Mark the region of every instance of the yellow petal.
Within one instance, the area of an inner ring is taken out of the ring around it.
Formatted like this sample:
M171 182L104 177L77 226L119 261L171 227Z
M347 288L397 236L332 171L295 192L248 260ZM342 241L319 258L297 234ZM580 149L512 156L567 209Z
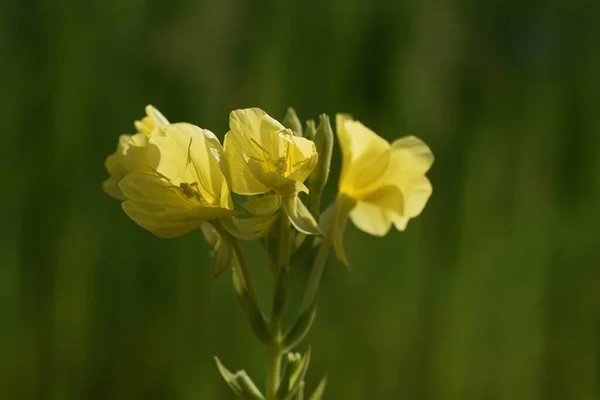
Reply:
M336 117L336 129L343 156L342 165L342 170L340 180L340 190L343 192L351 192L355 190L360 190L364 184L370 182L378 177L385 169L387 160L380 161L380 157L386 153L390 147L389 143L359 122L351 120L351 118L345 115L338 114Z
M401 168L404 170L423 174L429 170L434 161L434 157L429 147L420 139L414 136L407 136L396 140L392 144L392 152L401 159Z
M401 216L397 214L390 214L390 218L391 218L394 225L399 231L404 231L406 228L410 218Z
M294 140L294 144L290 149L288 162L292 168L292 172L287 178L300 182L304 182L314 169L318 162L318 154L316 148L315 143L305 138L295 137Z
M120 135L116 151L105 159L105 166L111 177L103 183L103 188L109 195L123 201L124 197L117 185L121 179L129 173L140 172L152 172L147 163L147 147L146 149L147 140L143 134L138 134L134 135Z
M112 178L109 178L103 182L103 190L112 197L119 200L124 200L126 199L118 187L118 182L115 178L111 177Z
M145 109L147 115L141 120L133 122L137 132L142 133L146 135L150 135L154 133L157 128L169 124L168 120L154 107L151 105L147 105Z
M359 200L378 207L386 211L393 212L404 216L405 202L403 193L399 187L394 185L385 185L387 186L382 186L370 192Z
M195 204L185 197L179 189L175 188L163 179L151 175L134 173L128 175L119 182L119 187L127 199L122 206L127 215L141 226L159 237L173 237L181 235L200 226L203 221L196 213Z
M223 188L224 177L220 164L222 153L222 148L211 132L187 123L179 123L160 128L163 135L159 136L152 136L148 151L148 163L155 171L177 185L183 182L188 183L197 182L202 196L209 204L220 205L222 200L221 195Z
M271 190L259 181L252 172L249 167L243 151L242 144L238 141L238 137L230 131L225 135L224 144L224 152L232 191L239 194L245 195L249 195L265 193Z
M390 230L392 223L391 217L385 210L378 206L370 203L359 201L350 213L350 217L353 223L361 230L374 236L385 236Z
M425 176L421 176L406 182L406 187L400 187L404 194L404 203L405 207L402 215L412 218L417 216L421 213L432 193L432 186L429 180Z

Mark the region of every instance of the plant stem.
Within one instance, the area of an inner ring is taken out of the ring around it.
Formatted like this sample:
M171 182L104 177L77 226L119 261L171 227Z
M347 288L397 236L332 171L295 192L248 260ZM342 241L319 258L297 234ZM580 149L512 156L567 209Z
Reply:
M268 347L268 358L267 381L267 388L266 392L267 400L277 400L277 393L280 383L281 376L282 356L281 346L277 343L273 343L272 345Z
M283 351L282 346L281 319L284 313L287 300L287 279L290 257L291 240L290 223L289 219L286 214L281 213L280 220L280 238L277 268L278 273L274 278L273 310L269 326L272 341L268 348L267 392L266 390L267 400L277 400L277 392L280 384L281 376L281 367Z
M322 274L329 254L330 244L326 239L321 244L315 259L315 261L309 277L306 290L300 308L300 315L304 314L313 304L317 296Z

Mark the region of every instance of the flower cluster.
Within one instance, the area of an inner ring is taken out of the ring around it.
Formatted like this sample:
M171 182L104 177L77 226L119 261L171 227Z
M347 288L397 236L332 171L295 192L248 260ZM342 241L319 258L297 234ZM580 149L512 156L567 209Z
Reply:
M306 137L301 136L301 125L288 123L288 128L259 108L240 109L231 112L223 146L212 132L187 123L170 123L157 109L148 105L144 119L135 122L136 134L120 136L116 152L107 157L105 164L110 176L102 186L108 194L122 201L123 211L139 225L157 236L167 238L179 236L199 227L208 221L221 220L229 232L243 239L256 238L267 234L280 207L299 232L309 235L323 235L331 241L340 260L347 262L343 251L342 238L348 217L362 231L378 237L387 234L392 225L403 231L409 220L420 214L433 190L425 174L433 163L433 155L427 145L414 136L403 137L390 144L367 127L346 115L338 114L336 118L337 138L342 150L342 165L337 200L319 219L319 210L308 209L297 195L311 191L304 182L321 179L315 172L329 171L330 154L324 168L315 168L319 162L315 134L314 123L308 123ZM233 206L232 193L249 196L243 212Z
M122 207L126 214L139 225L159 237L173 238L200 227L215 256L215 276L231 266L234 287L254 334L267 347L269 356L265 396L256 386L244 370L232 373L217 359L218 370L232 390L241 398L259 400L304 399L305 376L310 360L310 349L303 354L291 352L306 336L315 317L317 292L324 267L331 247L341 262L348 264L342 242L348 218L361 230L375 236L385 236L393 226L404 231L409 220L421 214L433 188L425 175L433 163L433 156L428 146L414 136L407 136L389 143L359 122L344 114L336 115L336 131L342 154L341 172L336 199L325 211L321 213L321 198L329 176L334 136L328 117L321 114L318 125L310 119L304 127L291 107L282 123L257 108L241 109L230 112L229 129L222 145L212 132L188 123L170 123L155 107L147 106L145 118L135 122L136 134L121 136L115 153L107 157L105 164L110 176L102 185L108 194L122 201ZM261 239L274 277L272 311L268 318L261 309L252 276L240 240ZM295 322L287 329L282 327L289 289L287 283L291 267L304 261L313 256L309 279ZM327 380L323 379L309 399L321 400Z

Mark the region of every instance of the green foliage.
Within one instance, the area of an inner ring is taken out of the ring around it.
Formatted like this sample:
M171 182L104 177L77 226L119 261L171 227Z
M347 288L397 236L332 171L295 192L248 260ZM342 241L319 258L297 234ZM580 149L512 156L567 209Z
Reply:
M0 98L3 186L0 207L0 399L229 399L233 396L214 368L213 355L236 360L261 384L264 358L232 293L229 270L213 281L211 252L199 231L174 240L160 240L136 226L101 189L104 157L115 149L119 133L133 132L132 119L142 116L145 104L155 104L171 121L189 121L214 132L223 139L229 110L257 105L281 120L290 104L303 119L340 111L350 113L387 139L414 133L430 145L437 159L429 176L435 191L423 214L406 229L377 240L349 226L345 242L351 270L331 261L324 273L317 316L307 341L314 350L305 388L314 388L325 371L330 376L324 399L432 399L583 400L599 398L600 350L600 270L598 260L600 213L600 97L599 2L457 2L352 0L283 2L94 0L73 2L7 0L0 3ZM249 249L259 286L269 286L268 268L259 249ZM331 182L339 175L339 150L334 150ZM333 191L324 193L323 210L331 203ZM307 270L296 267L292 272L308 279Z

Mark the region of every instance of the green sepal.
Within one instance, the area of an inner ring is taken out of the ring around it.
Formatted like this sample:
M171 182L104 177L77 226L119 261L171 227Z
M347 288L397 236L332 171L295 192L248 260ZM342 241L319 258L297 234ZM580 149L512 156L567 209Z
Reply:
M248 294L246 283L241 272L239 262L235 256L233 260L232 277L234 289L237 295L243 309L246 315L250 325L255 334L262 343L267 344L271 343L272 338L267 326L265 318L263 314L258 307L250 298Z
M218 357L215 356L215 360L219 371L224 380L233 391L237 395L241 398L247 400L264 400L265 398L253 382L246 372L242 370L232 373L222 364Z
M322 379L313 393L309 398L308 400L321 400L323 397L326 388L327 382L327 375L322 378Z
M314 120L309 120L307 121L306 122L306 129L304 133L304 136L308 139L314 142L315 138L316 127L315 122Z
M310 212L298 197L299 196L292 196L283 199L283 208L293 226L300 232L309 235L322 235L317 222Z
M310 192L317 190L320 197L322 190L326 184L329 176L334 141L334 137L329 118L326 114L321 114L319 118L319 124L315 134L315 144L319 158L318 162L311 175L311 179Z
M269 216L260 216L245 218L232 217L228 218L223 218L221 222L225 229L232 235L242 240L255 240L265 236L270 232L277 217L277 215L271 215Z
M354 200L344 195L339 195L335 202L326 209L321 215L319 223L321 229L330 241L336 254L337 259L345 265L349 267L343 244L344 235L349 215L349 213L356 204Z
M281 205L281 196L274 193L269 194L260 196L253 196L247 199L243 205L246 210L251 214L257 216L265 216L272 215L278 210Z
M282 123L284 127L288 128L292 130L295 136L299 136L299 137L303 136L302 125L293 107L289 107Z
M213 269L213 277L215 278L231 266L233 259L233 251L230 246L226 243L216 229L208 223L202 223L201 229L206 240L212 249L212 256L214 257L215 261Z

